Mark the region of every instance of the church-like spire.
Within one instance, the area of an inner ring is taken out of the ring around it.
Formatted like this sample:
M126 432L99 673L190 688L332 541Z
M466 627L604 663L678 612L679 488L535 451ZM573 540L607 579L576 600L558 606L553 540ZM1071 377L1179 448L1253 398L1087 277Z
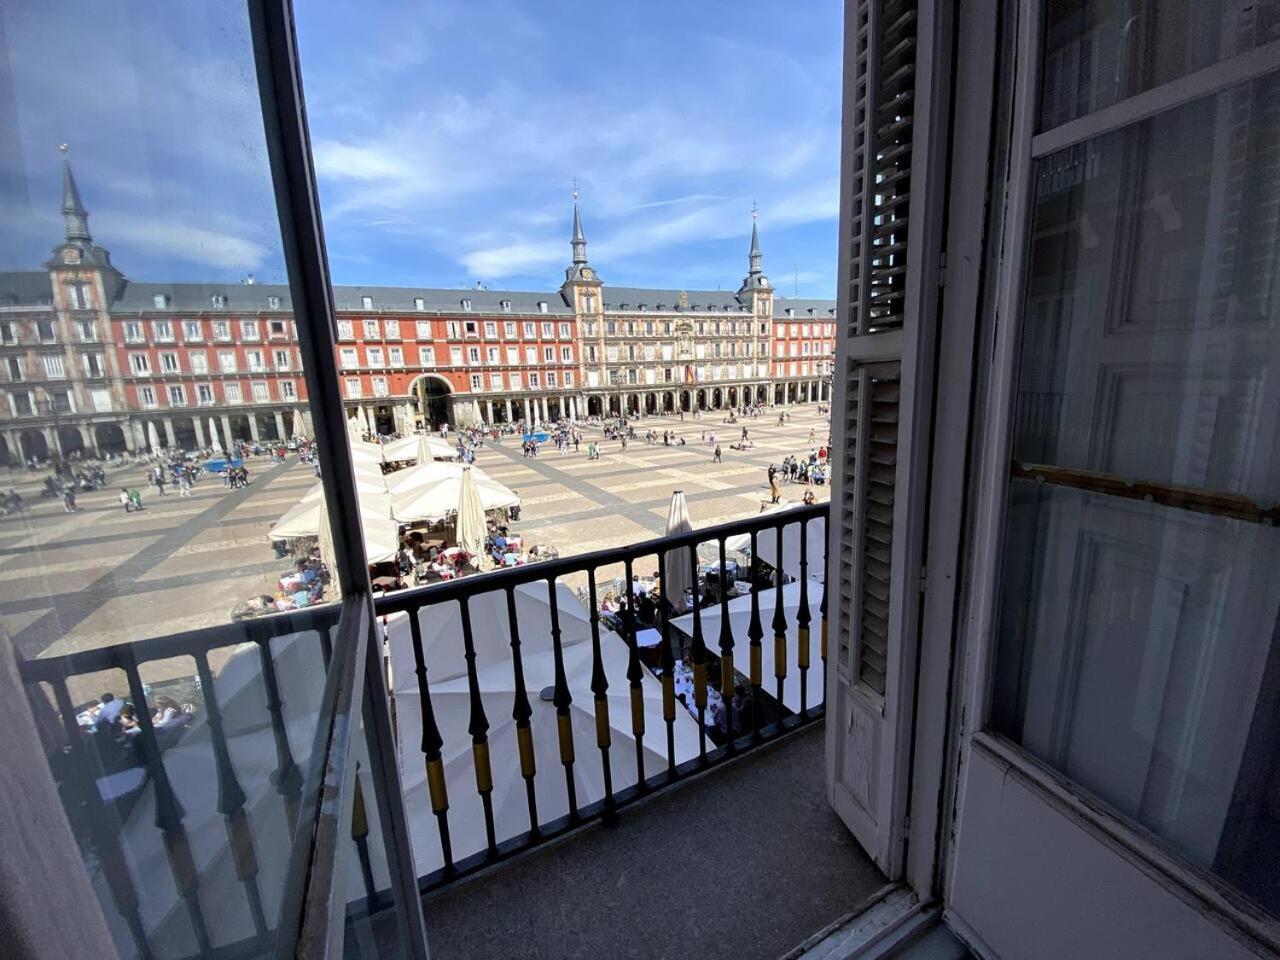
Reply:
M758 213L756 206L753 202L752 217L752 234L749 255L749 277L759 276L762 272L762 254L759 240L757 219Z
M579 193L575 186L573 193L573 231L571 243L573 254L572 262L576 265L583 265L587 264L586 240L582 225L579 204Z
M61 213L63 217L65 238L67 242L91 244L92 240L88 226L88 214L83 205L69 162L66 158L68 144L60 144L59 150L63 155L63 191Z

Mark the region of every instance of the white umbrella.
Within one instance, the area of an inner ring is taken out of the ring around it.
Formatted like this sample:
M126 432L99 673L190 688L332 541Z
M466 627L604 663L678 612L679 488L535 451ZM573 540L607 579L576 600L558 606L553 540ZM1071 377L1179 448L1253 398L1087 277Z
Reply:
M399 548L399 524L391 517L389 499L375 495L360 495L360 518L363 531L366 556L369 563L382 562L394 558ZM268 538L275 540L309 537L319 537L327 521L326 501L322 492L317 496L307 497L284 513L268 532Z
M442 754L449 805L448 816L453 856L457 859L484 849L487 841L482 801L476 791L471 736L468 729L472 708L466 675L429 685L433 713L444 744ZM521 774L516 727L512 716L515 687L513 664L507 661L477 668L480 697L489 725L487 736L493 783L492 801L498 843L528 829L527 790ZM431 815L421 743L421 705L410 644L390 641L406 809L420 813L411 817L411 833L418 870L430 872L443 864L436 818ZM561 762L556 707L540 699L539 692L555 683L554 652L523 652L524 687L531 709L530 725L536 774L533 780L539 820L544 823L569 813L564 767ZM591 691L592 644L579 643L563 648L563 664L572 699L569 714L575 757L573 772L578 807L604 797L602 761L597 745L594 697ZM607 695L610 741L609 760L615 792L637 782L637 757L631 727L630 687L626 677L629 653L621 639L606 630L601 632L601 659L609 685ZM643 759L644 777L666 770L666 738L660 684L645 671L641 687L645 729ZM677 764L698 755L698 725L684 710L677 711L675 725L675 757Z
M439 438L419 434L389 441L382 445L383 458L387 461L415 461L421 464L431 462L436 459L450 459L456 456L456 450L447 442Z
M800 607L801 583L793 582L783 585L783 610L786 621L786 651L787 675L784 681L783 700L788 709L799 712L801 704L797 613ZM811 709L824 701L819 643L821 587L809 581L808 600L811 615L809 649L810 666L807 672L807 706ZM775 586L759 592L760 621L764 634L761 641L762 690L772 696L776 695L774 630L772 626L777 594ZM750 668L748 629L751 617L751 595L730 598L727 605L734 644L734 668L746 676ZM718 656L721 607L717 604L700 610L704 642L709 653ZM693 617L691 613L671 620L671 624L689 636L693 633Z
M383 506L376 502L376 498L389 499L389 494L385 480L381 474L372 474L358 468L354 475L356 493L360 497L370 496L372 506L377 507ZM302 502L308 502L316 499L322 495L323 486L318 483L302 496ZM386 506L389 510L389 500Z
M457 601L447 601L424 607L418 616L425 663L432 683L466 675L460 605ZM474 596L467 602L478 666L483 667L510 660L510 622L505 590L493 590ZM545 583L521 584L513 589L522 653L533 654L552 649L549 591ZM556 593L562 646L567 647L590 640L590 623L587 612L568 586L557 582ZM398 643L410 650L411 630L407 613L386 617L385 630L394 650ZM413 670L411 657L407 669Z
M392 495L403 494L426 488L446 478L460 478L467 466L459 462L434 460L391 473L386 476L387 489ZM472 475L477 481L490 479L487 473L479 467L471 466Z
M478 491L476 480L468 468L463 473L459 483L459 498L456 510L455 538L458 546L474 558L474 563L477 567L484 547L487 530L484 511Z
M371 435L373 431L369 416L367 411L362 405L359 409L360 424L362 435Z
M443 478L436 483L392 497L395 516L406 522L426 520L437 521L457 511L461 489L462 476ZM519 497L511 490L493 479L472 477L483 511L505 508L519 504Z
M806 529L808 575L811 579L824 580L825 572L823 564L826 541L826 521L823 517L808 521ZM783 558L782 569L788 576L798 579L800 575L800 537L802 524L798 520L783 526ZM757 548L759 560L776 568L777 533L773 529L757 532ZM740 534L726 539L727 549L750 554L750 534ZM801 505L793 503L769 505L760 512L766 514L784 513Z
M158 432L154 421L148 423L148 435L151 451L158 451L161 447Z
M664 579L660 586L662 594L677 612L686 608L685 592L692 586L692 577L690 553L687 546L666 551L663 559ZM691 532L692 526L686 499L682 489L673 493L664 535L668 537Z
M225 451L221 437L216 423L213 417L208 419L212 450L225 455Z

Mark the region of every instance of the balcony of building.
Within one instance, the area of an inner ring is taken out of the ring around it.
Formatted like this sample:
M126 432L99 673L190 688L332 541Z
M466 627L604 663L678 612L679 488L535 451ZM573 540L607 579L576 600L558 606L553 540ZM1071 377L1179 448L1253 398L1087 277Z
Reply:
M386 754L361 738L353 743L352 808L343 824L346 867L337 881L349 943L392 957L396 923L388 855L375 812L378 762L395 764L433 957L544 956L784 956L853 914L885 887L884 878L833 812L826 797L823 724L825 672L824 506L794 508L668 538L380 596L371 630L352 622L356 600L219 627L25 662L21 672L83 861L122 957L258 957L278 947L281 920L300 885L295 859L307 833L309 799L323 788L325 730L335 670L353 648L379 650L395 736ZM658 582L689 587L680 612L637 601L611 609L601 598L631 596L628 586L656 571ZM84 709L106 690L114 691L138 725L119 737Z

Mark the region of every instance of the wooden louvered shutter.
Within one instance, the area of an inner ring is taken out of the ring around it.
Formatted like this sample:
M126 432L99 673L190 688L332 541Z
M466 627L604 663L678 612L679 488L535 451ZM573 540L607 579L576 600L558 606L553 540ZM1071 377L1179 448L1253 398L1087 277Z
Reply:
M939 83L937 6L917 0L847 0L841 224L840 322L833 401L834 464L828 577L836 586L836 609L829 611L835 668L828 671L828 780L832 805L891 880L900 876L919 611L928 410L939 272L941 165L932 158L944 155L945 137L934 133L942 122L936 111L945 101L933 88Z

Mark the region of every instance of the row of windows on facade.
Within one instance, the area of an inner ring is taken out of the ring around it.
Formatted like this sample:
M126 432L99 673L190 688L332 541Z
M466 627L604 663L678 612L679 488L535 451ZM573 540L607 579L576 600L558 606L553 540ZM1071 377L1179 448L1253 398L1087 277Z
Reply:
M87 297L82 285L70 284L68 288L68 301L73 309L87 309ZM155 309L167 309L171 303L171 297L167 294L153 294L152 301ZM214 294L210 296L210 305L216 309L226 309L229 304L225 294ZM267 295L267 309L278 310L282 308L281 298L276 295ZM377 309L374 298L366 295L361 297L361 309L368 310ZM424 297L414 297L413 302L415 311L425 312L428 308ZM472 299L463 297L458 301L462 310L472 310ZM512 312L512 301L503 299L499 305L504 312ZM537 308L540 313L546 313L549 308L549 301L537 301Z
M673 332L673 323L669 321L627 321L605 320L603 324L604 335L647 336L670 336ZM713 335L720 336L751 336L753 327L751 321L713 321L699 320L691 323L691 331L699 336ZM778 326L779 337L834 336L834 323L804 323ZM597 337L600 326L596 321L584 321L584 336ZM762 321L755 327L757 336L769 336L771 328L770 321Z
M300 357L295 358L291 350L277 349L270 352L272 366L268 367L264 350L246 350L245 355L246 368L250 373L301 369ZM183 371L180 354L172 352L162 352L158 354L160 373L179 373L188 372L196 375L209 374L212 370L208 355L203 351L191 351L186 354L189 370ZM133 376L150 376L153 372L150 355L145 353L129 353L130 371ZM217 373L232 374L239 372L239 362L235 350L217 351Z
M39 358L39 369L43 374L44 379L64 379L68 376L64 357L61 353L44 355ZM9 356L4 358L3 369L8 382L21 382L31 379L27 358L22 356ZM103 354L85 354L80 357L86 378L100 378L106 376Z
M574 388L575 378L572 371L545 371L524 374L513 372L504 376L500 371L488 374L488 392L521 391L527 389L547 389ZM345 396L349 399L359 399L365 396L362 381L357 377L344 378ZM390 397L389 383L386 377L374 376L370 378L373 397ZM470 393L486 393L485 378L483 374L472 374L469 379Z
M176 342L176 328L173 321L164 319L149 320L153 342ZM124 343L146 343L144 321L123 321L122 328ZM183 341L188 342L203 342L205 338L203 322L199 320L182 320L180 324ZM209 320L211 329L210 340L228 342L233 339L233 320ZM262 327L257 319L240 319L239 323L240 339L246 341L256 341L262 339ZM275 339L290 336L289 321L281 320L268 320L266 324L267 337Z
M532 321L519 324L513 320L502 324L502 335L504 339L514 339L522 331L524 339L552 339L570 339L572 335L571 323L565 322L544 322L540 324ZM452 321L446 321L446 338L451 339L479 338L482 331L484 339L497 339L499 335L498 321ZM400 321L391 319L366 319L361 322L362 339L366 341L379 339L402 340ZM337 323L339 340L355 340L355 321L339 319ZM429 341L434 339L431 321L416 321L416 340Z
M365 363L361 363L359 350L355 347L341 347L339 351L339 364L344 369L355 369L361 367L379 368L384 366L405 367L405 355L402 347L388 347L384 356L383 347L364 347ZM485 348L483 355L480 347L463 348L455 347L450 349L449 361L451 366L489 364L496 365L504 362L509 365L518 365L522 362L520 347L507 347L504 352L498 347ZM552 346L526 346L523 351L523 362L528 365L563 363L574 363L572 346L561 346L557 355L557 348ZM419 367L435 367L435 353L430 347L419 349Z
M193 400L196 406L237 405L246 402L241 383L225 382L218 384L194 384L189 394L187 385L177 384L151 386L147 385L137 387L138 406L144 409L158 409L163 405L174 408L187 407ZM31 416L53 412L71 414L80 413L72 391L48 391L43 399L28 392L9 392L9 405L14 417ZM273 397L272 382L255 381L250 384L250 396L253 403L280 402L297 402L298 396L295 383L291 380L276 380ZM92 388L89 393L91 412L106 413L115 409L111 391L106 388Z
M606 362L652 362L660 359L669 363L676 359L675 345L669 343L660 345L648 344L628 344L624 347L612 345L606 346L604 352ZM757 355L754 350L753 342L747 340L739 353L737 341L694 344L691 359L750 358L755 355L767 360L771 352L768 343L761 344ZM833 352L834 344L821 342L794 342L779 344L778 357L827 356ZM595 345L587 344L586 349L586 362L591 365L599 362L599 351Z
M25 325L16 320L0 320L0 343L13 345L25 340L43 343L57 343L56 323L51 319L40 318L30 321ZM80 342L97 342L98 338L97 328L94 320L82 319L74 322Z

